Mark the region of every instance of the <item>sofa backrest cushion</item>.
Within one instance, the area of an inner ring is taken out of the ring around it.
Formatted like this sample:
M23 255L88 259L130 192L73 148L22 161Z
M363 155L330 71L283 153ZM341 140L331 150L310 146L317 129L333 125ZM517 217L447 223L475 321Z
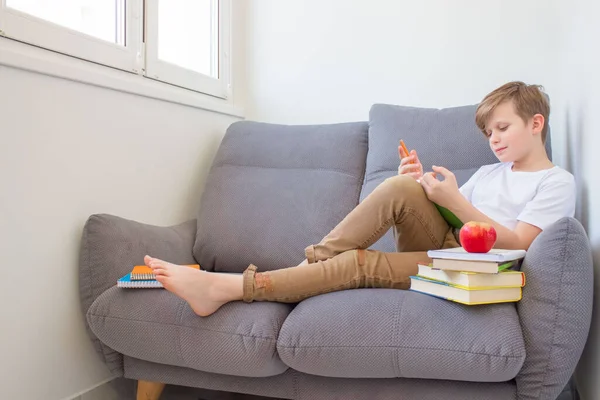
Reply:
M358 204L366 160L368 123L364 122L318 125L291 126L242 121L231 125L228 129L213 162L202 197L198 217L198 229L193 254L204 270L242 273L250 263L255 264L261 272L296 265L304 259L304 248L318 242Z
M487 140L475 124L475 113L477 105L471 105L441 109L412 107L382 104L376 104L371 107L369 118L369 150L367 159L364 184L361 193L361 202L378 185L387 178L396 174L399 166L398 145L402 138L409 150L416 149L425 172L431 171L432 165L444 166L456 175L459 186L465 183L476 170L483 165L497 163L497 159L490 149ZM383 251L396 251L391 230L370 248ZM546 145L547 153L551 155L550 131L548 130Z

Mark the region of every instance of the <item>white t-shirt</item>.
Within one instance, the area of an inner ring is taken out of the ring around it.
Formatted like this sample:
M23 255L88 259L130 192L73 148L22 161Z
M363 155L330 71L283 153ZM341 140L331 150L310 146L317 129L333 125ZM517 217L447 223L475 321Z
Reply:
M514 230L519 220L543 229L565 216L574 217L576 198L576 187L573 175L557 166L544 170L532 172L512 171L512 162L491 164L483 166L460 188L460 192L480 211L493 220L509 228Z

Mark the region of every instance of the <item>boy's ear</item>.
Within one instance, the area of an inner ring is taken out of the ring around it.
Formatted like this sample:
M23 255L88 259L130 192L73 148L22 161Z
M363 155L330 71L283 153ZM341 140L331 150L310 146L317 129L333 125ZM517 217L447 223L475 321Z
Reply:
M537 134L541 134L542 131L545 123L545 119L543 115L539 114L535 114L532 118L532 128L534 133Z

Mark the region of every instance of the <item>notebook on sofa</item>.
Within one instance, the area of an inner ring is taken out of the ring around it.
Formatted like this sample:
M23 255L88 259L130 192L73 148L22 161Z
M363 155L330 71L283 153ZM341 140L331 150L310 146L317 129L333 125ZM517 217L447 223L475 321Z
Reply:
M134 266L131 272L120 278L117 282L117 286L121 288L163 288L163 285L155 279L155 276L151 268L145 265ZM200 269L199 264L185 265L192 268Z

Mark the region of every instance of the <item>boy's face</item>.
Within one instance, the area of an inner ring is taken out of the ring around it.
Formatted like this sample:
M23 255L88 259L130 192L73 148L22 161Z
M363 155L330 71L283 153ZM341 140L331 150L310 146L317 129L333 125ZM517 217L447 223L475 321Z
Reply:
M528 155L536 144L536 140L540 140L535 136L540 136L542 125L540 127L540 122L539 118L532 118L528 121L524 121L515 111L511 100L500 104L495 108L486 125L486 134L488 138L490 147L500 162L513 162L522 160Z

